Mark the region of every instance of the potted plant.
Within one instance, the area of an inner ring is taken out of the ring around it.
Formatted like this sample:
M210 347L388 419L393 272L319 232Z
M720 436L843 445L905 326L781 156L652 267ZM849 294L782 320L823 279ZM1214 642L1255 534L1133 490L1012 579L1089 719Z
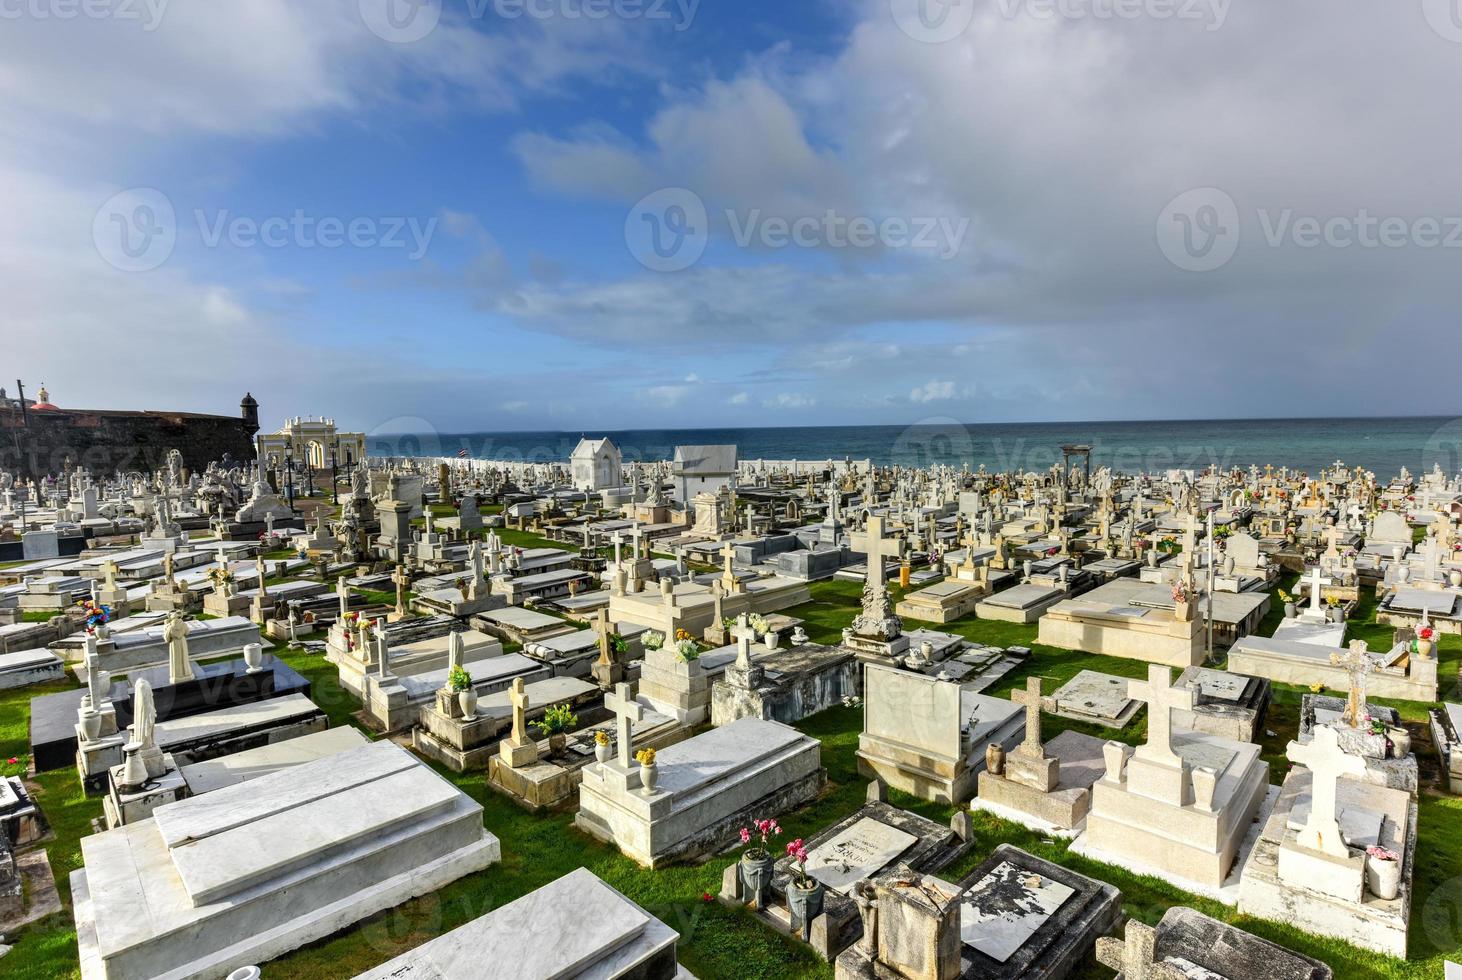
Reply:
M648 796L653 794L658 777L658 771L656 767L656 750L652 748L646 748L636 752L635 757L641 766L640 773L642 786L644 795Z
M469 720L475 718L479 697L473 686L472 676L462 666L458 665L453 667L449 674L448 681L450 690L456 693L459 705L465 718Z
M824 885L807 874L806 867L808 852L801 838L787 844L787 853L794 861L793 874L787 888L787 902L794 928L799 929L805 939L810 938L811 922L823 911Z
M550 754L555 755L562 753L566 747L568 733L578 725L578 719L567 704L551 705L545 711L539 725L540 730L549 738Z
M1339 598L1332 596L1325 599L1329 610L1329 618L1332 622L1339 623L1344 622L1344 611Z
M1383 900L1394 900L1399 893L1401 873L1400 855L1386 847L1371 846L1366 848L1366 867L1367 887L1377 897Z
M659 631L649 630L643 634L642 640L642 644L645 649L649 651L657 651L663 648L665 641L665 635Z
M1416 649L1417 658L1424 660L1430 658L1434 648L1436 634L1434 627L1424 626L1417 630Z
M739 865L739 871L743 887L743 896L755 910L760 911L765 907L766 892L770 885L774 868L772 856L767 846L770 840L781 833L781 829L775 819L754 820L751 828L743 827L740 831L741 843L747 848L742 854Z
M594 736L596 761L600 763L605 763L610 759L611 753L611 735L606 731L600 730L595 732Z
M1172 596L1174 603L1174 618L1181 622L1187 622L1191 620L1192 616L1191 595L1182 583L1175 583L1172 588Z
M608 641L611 654L615 657L617 661L622 662L627 658L629 649L628 641L618 632L614 632L609 635Z
M1294 597L1281 588L1278 592L1278 596L1280 600L1284 605L1286 619L1292 619L1296 618L1297 610Z
M679 641L676 646L676 651L679 658L682 662L689 663L698 660L701 652L694 640L688 638Z

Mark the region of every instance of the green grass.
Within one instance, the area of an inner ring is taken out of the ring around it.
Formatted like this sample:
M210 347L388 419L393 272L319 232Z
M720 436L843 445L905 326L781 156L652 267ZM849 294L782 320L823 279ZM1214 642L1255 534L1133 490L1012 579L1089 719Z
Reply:
M744 913L701 899L718 890L722 871L735 857L728 854L700 866L648 871L572 828L570 814L530 815L488 790L481 774L439 772L484 806L484 825L503 842L504 862L268 964L270 980L311 980L355 975L578 868L585 866L681 932L680 960L698 977L742 980L829 979L833 971L803 947L774 933ZM944 876L955 879L971 870L999 843L1008 842L1121 888L1126 913L1152 924L1172 905L1187 905L1325 961L1342 980L1418 980L1440 976L1444 955L1457 959L1462 941L1462 800L1423 791L1409 962L1394 960L1298 932L1281 924L1253 920L1168 885L1072 855L1065 842L1053 841L986 814L975 814L976 848ZM57 832L48 846L67 907L65 914L26 929L4 964L3 976L42 980L78 975L66 877L79 863L79 841L101 809L99 798L81 796L74 772L62 771L33 780L38 800ZM866 786L857 773L855 752L862 719L858 709L835 708L803 721L799 727L820 740L830 783L822 797L795 813L778 815L790 835L810 836L860 807ZM1002 697L1034 673L1048 693L1084 668L1134 678L1146 672L1142 663L1060 650L1035 644L1036 627L966 619L940 628L989 644L1031 646L1033 658L989 692ZM835 642L857 609L861 585L833 581L813 585L813 601L786 612L801 619L814 641ZM335 669L321 657L295 652L283 657L314 684L314 697L336 726L351 724L358 705L338 686ZM1301 689L1276 684L1263 747L1276 783L1287 769L1282 752L1297 728ZM0 759L25 752L28 702L35 695L67 688L62 683L0 694ZM1412 728L1425 773L1437 771L1423 727L1426 705L1398 704ZM1374 623L1374 601L1362 603L1350 631L1378 648L1391 631ZM954 809L894 793L891 801L940 822L948 822ZM1068 727L1105 739L1110 731L1046 715L1042 731L1047 740ZM1462 645L1457 637L1445 637L1441 651L1443 676L1455 678ZM1145 738L1144 714L1116 737L1133 744ZM1077 974L1084 980L1112 976L1089 957ZM505 542L536 547L531 535L504 532Z

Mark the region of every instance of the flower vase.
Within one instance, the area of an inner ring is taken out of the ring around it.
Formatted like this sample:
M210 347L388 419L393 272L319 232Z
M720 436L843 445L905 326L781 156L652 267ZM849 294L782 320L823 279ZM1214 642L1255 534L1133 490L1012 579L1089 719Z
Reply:
M1393 758L1404 759L1410 754L1412 746L1412 738L1410 733L1407 729L1400 727L1388 727L1386 737L1390 743Z
M642 766L640 770L642 791L645 796L653 795L658 778L658 771L657 766Z
M611 746L606 743L601 744L596 741L595 748L595 753L596 761L602 764L608 762L611 756Z
M1462 569L1453 569L1449 576L1452 586L1456 588L1462 588Z
M743 898L756 912L765 909L767 891L772 879L774 864L770 856L753 856L748 852L742 856L740 863L740 871L743 888Z
M94 709L85 709L80 716L81 724L85 740L89 742L94 741L99 737L102 724L102 715Z
M1373 857L1366 857L1366 868L1367 888L1376 897L1387 901L1395 899L1399 894L1401 871L1400 861L1386 860Z
M1297 609L1296 604L1292 602L1287 602L1284 607L1285 611L1285 619L1292 620L1297 617Z
M823 912L824 888L822 883L814 879L809 879L810 887L804 888L793 882L787 885L787 903L794 929L805 940L810 939L811 925L813 920Z
M1190 622L1193 618L1193 610L1192 605L1189 601L1185 600L1179 602L1175 602L1174 611L1174 617L1177 622Z
M1003 776L1005 771L1006 753L1003 747L997 742L991 742L986 748L986 763L987 771L993 776Z
M1433 641L1429 640L1419 640L1416 641L1417 655L1418 659L1425 660L1430 659L1434 646Z
M474 689L470 689L457 692L457 696L459 705L463 713L464 719L469 721L474 719L479 701L479 696Z

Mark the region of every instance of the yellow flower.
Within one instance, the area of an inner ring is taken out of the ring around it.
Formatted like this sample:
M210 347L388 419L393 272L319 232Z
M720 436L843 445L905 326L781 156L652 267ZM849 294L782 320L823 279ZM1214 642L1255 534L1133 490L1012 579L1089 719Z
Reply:
M636 753L636 759L642 767L648 768L655 766L656 756L656 750L652 748L645 748Z

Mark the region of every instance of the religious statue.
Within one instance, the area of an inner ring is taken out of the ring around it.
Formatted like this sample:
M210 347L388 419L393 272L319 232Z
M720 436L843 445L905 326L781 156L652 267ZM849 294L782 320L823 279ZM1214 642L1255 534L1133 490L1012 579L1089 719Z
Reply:
M168 645L170 682L175 684L185 680L193 679L194 675L189 654L188 626L181 612L173 611L168 616L163 635Z

